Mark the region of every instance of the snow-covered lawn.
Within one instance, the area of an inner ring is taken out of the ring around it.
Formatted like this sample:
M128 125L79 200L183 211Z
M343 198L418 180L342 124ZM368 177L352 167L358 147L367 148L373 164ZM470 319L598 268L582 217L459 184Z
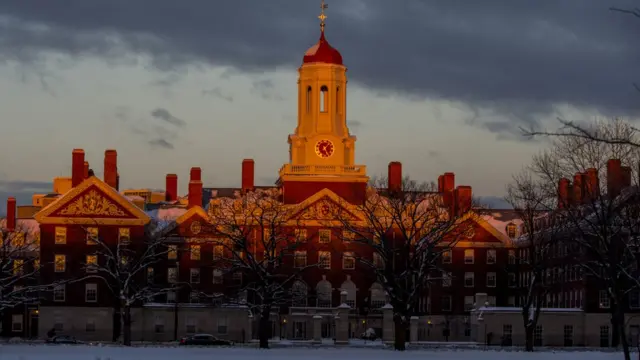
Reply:
M245 348L176 348L143 347L131 348L104 346L64 346L28 345L5 345L0 347L0 360L161 360L221 360L286 359L322 360L326 359L339 360L358 360L362 359L371 360L385 359L434 360L459 360L463 359L478 360L513 360L514 356L526 360L618 360L622 359L622 353L580 352L554 352L520 353L496 351L477 351L471 350L463 351L439 351L415 350L402 353L394 353L390 350L381 349L353 348L287 348L264 350Z

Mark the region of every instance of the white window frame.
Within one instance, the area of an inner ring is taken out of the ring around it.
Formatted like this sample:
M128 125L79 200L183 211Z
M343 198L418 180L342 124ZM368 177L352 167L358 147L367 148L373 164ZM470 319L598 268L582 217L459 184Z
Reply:
M94 303L98 302L98 287L96 283L86 283L85 286L85 302L90 303ZM89 295L92 291L95 295L95 297L92 301L89 296Z
M468 288L472 288L475 287L475 273L473 272L465 272L464 277L464 287ZM468 280L470 279L471 280L471 284L468 284Z
M475 253L474 249L465 249L464 252L464 264L474 264L475 262Z
M343 265L342 263L343 270L355 270L356 266L356 261L355 254L352 252L344 252L343 255ZM351 262L351 266L348 266L348 262Z
M61 284L61 285L56 286L53 291L53 301L56 302L65 302L66 298L66 288L65 284ZM62 296L60 297L56 297L56 294L62 294Z
M24 316L21 314L13 314L12 317L12 321L11 328L12 332L22 332L24 329Z
M486 275L486 287L491 288L495 288L497 285L497 273L495 272L488 272ZM491 282L490 279L493 279Z
M332 259L330 251L319 251L318 254L318 266L320 269L329 270L331 269L331 263Z
M496 264L497 262L497 253L495 249L488 249L486 252L486 264Z

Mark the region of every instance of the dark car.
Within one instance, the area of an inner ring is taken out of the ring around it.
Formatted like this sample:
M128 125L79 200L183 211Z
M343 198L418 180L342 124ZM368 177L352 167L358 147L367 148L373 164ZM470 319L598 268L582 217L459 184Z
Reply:
M231 341L217 338L215 336L208 334L196 334L191 336L183 337L180 341L180 345L189 345L212 346L231 346L235 344Z
M65 335L58 335L60 336L55 336L50 338L46 340L47 343L52 344L81 344L82 342L78 340L71 336Z

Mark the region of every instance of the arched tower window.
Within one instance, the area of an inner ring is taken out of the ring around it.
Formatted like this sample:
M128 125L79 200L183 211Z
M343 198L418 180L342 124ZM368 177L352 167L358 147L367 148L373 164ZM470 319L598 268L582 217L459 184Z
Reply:
M336 98L335 102L336 114L340 114L340 88L339 85L336 89Z
M311 108L312 92L312 87L310 86L307 87L306 96L306 112L309 113L311 112Z
M326 112L327 110L328 90L327 86L323 85L320 90L320 111L322 112Z

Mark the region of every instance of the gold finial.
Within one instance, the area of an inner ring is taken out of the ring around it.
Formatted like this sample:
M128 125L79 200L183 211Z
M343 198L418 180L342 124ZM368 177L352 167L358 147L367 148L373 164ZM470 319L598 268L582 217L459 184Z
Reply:
M320 21L321 32L324 32L325 24L325 20L327 17L324 11L328 8L328 4L325 3L325 0L321 0L321 14L317 17L321 20Z

